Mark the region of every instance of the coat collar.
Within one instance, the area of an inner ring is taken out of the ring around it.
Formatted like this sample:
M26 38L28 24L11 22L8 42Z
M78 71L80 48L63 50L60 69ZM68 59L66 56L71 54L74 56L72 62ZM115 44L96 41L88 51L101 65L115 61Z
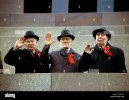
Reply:
M94 48L96 50L100 52L102 51L102 48L100 47L96 44ZM110 46L112 49L112 46L108 43L107 42L106 46Z
M65 56L69 53L75 53L75 52L71 47L68 53L66 53L66 52L62 47L61 50L60 48L58 52L62 55Z
M40 54L38 50L39 49L35 49L35 51L31 52L26 49L24 49L24 52L27 52L25 54L28 56L32 57L33 55L33 57L36 56L41 56L38 54Z
M101 50L103 49L96 44L94 48L96 50L99 52L103 51Z

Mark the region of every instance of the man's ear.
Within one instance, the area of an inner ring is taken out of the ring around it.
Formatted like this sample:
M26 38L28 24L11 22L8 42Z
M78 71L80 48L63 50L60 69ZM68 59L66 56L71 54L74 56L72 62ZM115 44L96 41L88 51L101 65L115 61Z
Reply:
M70 37L71 43L73 41L72 37L71 39Z
M35 44L36 46L38 42L37 39Z

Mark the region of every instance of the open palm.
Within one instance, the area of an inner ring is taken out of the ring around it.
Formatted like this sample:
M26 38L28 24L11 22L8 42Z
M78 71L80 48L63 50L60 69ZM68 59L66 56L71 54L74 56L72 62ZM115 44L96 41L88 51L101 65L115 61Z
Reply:
M45 45L51 45L54 41L53 39L52 41L51 33L49 31L45 36Z
M85 48L85 52L89 53L90 55L94 49L91 49L90 45L91 44L87 43Z
M25 38L24 37L19 37L16 42L15 45L16 50L17 49L23 47L21 46L25 46L24 45Z

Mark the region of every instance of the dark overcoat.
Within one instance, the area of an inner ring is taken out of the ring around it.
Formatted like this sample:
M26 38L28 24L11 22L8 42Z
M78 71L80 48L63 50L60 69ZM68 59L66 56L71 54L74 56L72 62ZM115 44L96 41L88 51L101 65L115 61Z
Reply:
M68 73L73 72L78 72L78 65L81 55L77 53L72 49L70 49L69 53L66 53L64 49L60 49L55 51L53 51L50 53L48 53L49 49L50 48L46 48L45 45L43 49L40 57L42 59L40 59L42 63L47 63L48 65L48 62L51 66L50 67L51 72L54 73L60 73L64 72ZM70 64L69 60L68 59L68 54L71 53L73 54L73 57L75 64Z
M36 73L49 72L49 66L46 64L40 63L39 58L40 54L39 50L37 54L36 51L32 56L31 52L30 52L26 49L21 49L15 50L14 51L13 46L5 56L4 58L4 62L10 65L16 66L15 67L15 73Z
M125 64L125 59L124 55L123 50L117 47L111 46L109 43L106 45L110 46L111 50L110 51L112 52L112 56L107 56L101 48L99 48L96 44L95 47L92 48L94 49L93 52L90 54L89 54L85 52L83 54L79 64L79 72L87 71L94 72L110 73L125 73L127 72Z

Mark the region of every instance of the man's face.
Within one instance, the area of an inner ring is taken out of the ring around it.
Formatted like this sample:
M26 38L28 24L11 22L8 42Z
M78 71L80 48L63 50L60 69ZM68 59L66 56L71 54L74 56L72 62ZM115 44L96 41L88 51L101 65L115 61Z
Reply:
M69 48L71 46L72 40L70 37L66 36L67 37L63 37L60 39L60 43L61 47L65 49L65 48Z
M106 42L107 44L108 38L104 32L98 32L96 35L96 44L99 46L104 46L105 44Z
M37 44L37 40L34 38L27 38L25 41L25 46L27 50L31 51L35 50L35 48Z

